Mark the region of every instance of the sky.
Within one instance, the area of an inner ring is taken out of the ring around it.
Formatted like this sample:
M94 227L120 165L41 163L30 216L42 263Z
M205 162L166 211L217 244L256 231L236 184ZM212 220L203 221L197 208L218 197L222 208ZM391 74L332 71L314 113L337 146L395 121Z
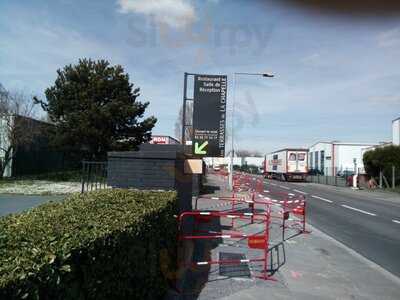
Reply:
M337 140L347 142L378 142L391 140L391 121L400 116L400 17L396 14L340 12L294 5L296 1L258 0L121 0L96 1L54 0L0 1L0 82L7 90L18 90L44 98L44 90L53 84L56 77L56 70L68 64L76 64L80 58L107 59L113 64L121 64L135 85L141 88L141 100L150 102L147 115L155 115L159 120L152 133L175 136L174 126L182 103L184 72L203 74L219 74L228 76L228 109L235 100L234 134L235 148L253 150L265 153L284 147L306 147L318 141ZM264 72L275 74L274 78L238 76L234 87L233 76L235 72ZM229 115L227 133L231 132Z

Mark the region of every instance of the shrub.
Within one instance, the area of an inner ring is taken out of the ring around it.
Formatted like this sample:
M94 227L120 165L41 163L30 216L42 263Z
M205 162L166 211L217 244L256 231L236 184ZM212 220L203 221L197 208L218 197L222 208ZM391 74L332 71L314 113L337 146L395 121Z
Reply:
M366 152L363 157L364 164L366 171L370 176L377 177L379 176L381 170L387 178L391 178L392 166L396 167L396 173L400 172L400 146L385 146Z
M11 215L0 219L0 299L156 299L162 297L168 287L167 282L161 271L160 262L160 253L168 250L171 254L175 253L176 233L176 221L173 216L176 212L176 192L151 192L120 190L106 190L80 195L74 195L60 203L49 203L18 215Z
M400 168L400 146L388 146L384 147L381 147L374 150L368 151L365 153L363 159L366 170L368 173L374 176L379 176L379 171L382 170L382 171L387 170L391 170L392 166L397 166L395 167Z

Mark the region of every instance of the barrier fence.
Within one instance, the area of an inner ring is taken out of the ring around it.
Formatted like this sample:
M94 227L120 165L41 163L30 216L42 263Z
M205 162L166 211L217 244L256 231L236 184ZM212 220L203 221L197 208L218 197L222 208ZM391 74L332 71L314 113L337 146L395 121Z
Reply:
M231 239L247 240L247 244L250 249L262 250L258 257L243 259L208 260L192 262L191 265L202 266L206 265L225 264L259 263L264 264L261 274L255 277L267 280L269 279L267 266L268 266L269 217L268 213L257 214L247 213L221 212L208 212L194 211L192 212L184 212L179 217L179 222L180 226L178 232L180 231L179 240L199 240L222 239ZM247 234L233 227L234 231L228 232L200 230L195 230L189 234L182 234L182 229L181 227L186 217L194 217L199 222L210 222L210 219L214 218L223 219L234 219L242 221L249 221L250 219L262 221L265 227L262 233L252 234Z
M102 189L107 189L107 162L82 161L81 185L81 193Z
M291 193L275 192L265 188L264 178L237 173L233 177L233 190L231 195L225 196L204 196L196 200L195 211L183 212L179 217L179 241L222 240L232 240L247 241L246 248L253 251L257 250L262 252L258 255L242 259L212 259L195 261L190 263L191 266L218 265L261 263L263 268L254 276L261 279L268 280L286 262L286 255L284 249L284 241L300 234L307 233L306 224L306 199L304 195L296 195ZM228 209L221 211L204 211L198 210L199 201L211 201L217 203L223 203ZM229 223L229 231L217 230L212 230L202 225L211 223L216 219ZM280 242L272 243L270 232L271 228L279 228L281 232ZM193 228L186 233L183 225L188 218L193 219ZM251 232L253 224L264 227L261 232ZM279 256L279 249L283 249L283 256Z
M343 187L347 187L348 185L348 175L347 177L343 176L342 177L336 176L313 175L309 175L306 177L306 181L308 182L321 184L328 185Z

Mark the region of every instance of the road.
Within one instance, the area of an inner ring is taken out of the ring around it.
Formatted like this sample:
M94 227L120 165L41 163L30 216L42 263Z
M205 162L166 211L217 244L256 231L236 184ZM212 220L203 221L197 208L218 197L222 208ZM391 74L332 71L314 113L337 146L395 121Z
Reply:
M272 193L289 193L306 195L307 201L307 222L384 268L400 278L400 196L383 197L363 191L354 191L349 188L340 188L322 185L303 183L292 183L269 180L265 180L265 188Z
M50 201L60 201L66 197L62 195L50 196L38 196L16 195L12 195L0 194L0 217L7 215L11 213L18 213L31 208Z

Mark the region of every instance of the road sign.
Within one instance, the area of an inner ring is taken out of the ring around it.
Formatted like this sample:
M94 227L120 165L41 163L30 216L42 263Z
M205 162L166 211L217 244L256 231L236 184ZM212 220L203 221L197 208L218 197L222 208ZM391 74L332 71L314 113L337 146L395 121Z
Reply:
M218 157L225 157L225 138L226 116L227 84L227 76L215 75L195 75L194 90L193 128L193 145L192 143L193 154L197 156Z
M266 236L262 235L256 235L252 236L249 236L248 240L248 244L249 248L254 249L266 249L267 241Z
M206 155L208 151L204 150L207 146L208 145L208 141L204 141L206 142L203 142L200 146L198 142L195 142L195 149L194 154L199 155Z

